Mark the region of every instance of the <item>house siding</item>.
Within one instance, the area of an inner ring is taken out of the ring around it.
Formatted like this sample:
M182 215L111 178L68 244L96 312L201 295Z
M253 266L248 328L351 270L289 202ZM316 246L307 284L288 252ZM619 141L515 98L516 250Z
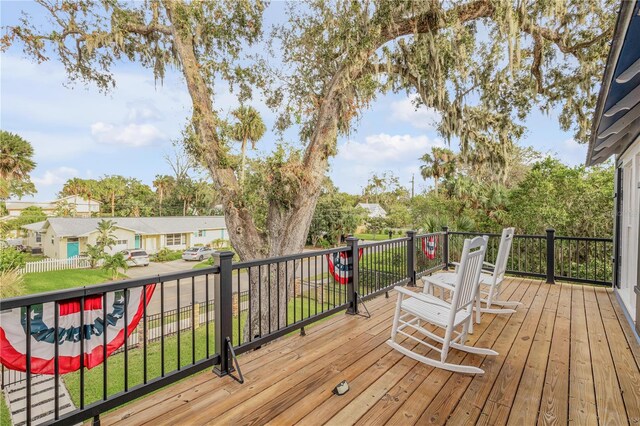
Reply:
M616 237L619 245L620 254L619 259L620 264L619 287L615 289L629 316L637 323L640 318L637 318L636 311L638 307L637 296L634 290L638 283L638 275L640 271L640 267L638 258L640 246L640 136L633 143L618 159L617 164L622 170L623 177L622 188L623 193L621 210L618 214L618 220L620 220L619 233Z

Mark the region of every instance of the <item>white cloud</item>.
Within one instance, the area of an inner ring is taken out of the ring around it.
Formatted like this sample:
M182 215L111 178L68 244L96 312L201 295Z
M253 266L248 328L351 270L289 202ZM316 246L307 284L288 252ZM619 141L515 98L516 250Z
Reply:
M73 177L78 176L78 170L70 167L63 166L50 170L46 170L44 174L40 177L34 176L32 177L32 181L37 185L41 186L45 186L60 185L65 183L69 178Z
M437 124L441 119L440 115L435 109L426 107L423 105L416 109L415 103L417 96L413 96L399 101L393 101L390 106L391 110L391 119L398 121L410 123L414 128L425 130L434 130Z
M100 143L116 145L122 145L134 147L148 146L154 143L166 139L165 135L155 126L147 123L141 124L132 123L124 125L115 125L99 121L95 123L91 124L91 134Z
M147 101L136 101L127 103L128 112L126 117L129 122L148 122L159 121L163 119L163 115L151 102Z
M419 136L403 135L390 135L382 133L375 135L370 135L366 137L364 142L358 142L350 141L340 148L338 156L341 159L367 164L395 163L415 160L434 146L441 146L444 144L439 140L433 140L423 135Z

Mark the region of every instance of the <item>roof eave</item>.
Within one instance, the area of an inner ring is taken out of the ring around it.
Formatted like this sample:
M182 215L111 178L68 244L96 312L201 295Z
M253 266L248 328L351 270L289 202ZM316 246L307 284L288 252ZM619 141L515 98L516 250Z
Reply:
M595 152L596 143L598 135L598 129L604 112L604 108L620 53L622 49L629 24L633 16L633 12L636 6L636 1L622 1L620 7L610 50L608 56L602 83L596 105L591 131L585 164L591 166L598 164L606 160L608 156L604 157Z

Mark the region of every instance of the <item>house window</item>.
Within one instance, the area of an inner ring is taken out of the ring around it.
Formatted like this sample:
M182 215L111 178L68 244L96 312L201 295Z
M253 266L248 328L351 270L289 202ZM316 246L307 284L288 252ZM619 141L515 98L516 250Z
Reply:
M41 233L40 232L36 232L35 235L35 239L36 243L41 243L42 239Z
M166 245L168 246L172 246L185 244L185 239L183 234L166 234Z
M196 234L197 234L197 237L205 237L206 235L206 230L198 230Z
M128 245L128 240L116 240L115 243L115 245Z

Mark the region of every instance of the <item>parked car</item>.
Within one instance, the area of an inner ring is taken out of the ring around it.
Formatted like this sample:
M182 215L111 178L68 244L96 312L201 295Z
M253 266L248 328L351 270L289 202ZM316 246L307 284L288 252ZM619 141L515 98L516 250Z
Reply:
M125 258L129 266L148 266L150 262L149 256L147 252L143 250L136 249L134 250L125 250L121 251Z
M193 247L188 249L183 252L182 257L185 261L195 260L201 261L208 257L211 257L214 251L211 247Z

